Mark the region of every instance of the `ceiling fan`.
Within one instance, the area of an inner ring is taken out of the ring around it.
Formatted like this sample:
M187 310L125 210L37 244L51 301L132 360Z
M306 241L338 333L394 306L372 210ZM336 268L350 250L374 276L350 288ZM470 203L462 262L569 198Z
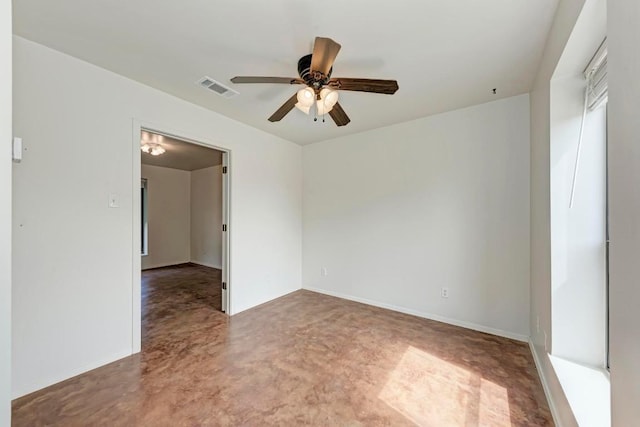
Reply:
M295 84L306 85L285 102L268 120L272 122L278 122L295 107L308 114L312 106L315 106L317 115L329 114L337 126L345 126L351 121L338 102L338 90L359 91L393 95L398 89L397 81L389 80L354 78L331 78L333 64L341 46L330 38L316 37L312 54L306 55L298 60L298 70L299 78L246 76L236 76L230 81L237 84L246 83L262 83Z

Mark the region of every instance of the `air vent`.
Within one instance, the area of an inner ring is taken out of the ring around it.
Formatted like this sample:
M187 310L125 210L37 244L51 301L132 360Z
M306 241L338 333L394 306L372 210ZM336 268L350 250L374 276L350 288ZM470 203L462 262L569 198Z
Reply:
M237 96L239 93L228 87L209 77L205 76L198 81L197 84L226 98L231 98Z

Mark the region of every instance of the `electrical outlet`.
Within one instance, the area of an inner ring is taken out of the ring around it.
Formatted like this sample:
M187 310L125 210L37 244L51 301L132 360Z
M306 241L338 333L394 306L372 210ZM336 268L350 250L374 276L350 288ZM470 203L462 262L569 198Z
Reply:
M537 316L536 321L536 331L539 335L540 329L539 320L539 316Z
M546 331L544 331L544 344L545 352L548 352L547 337Z
M442 289L441 287L441 297L444 298L448 298L449 294L448 288L447 287L443 287Z
M321 267L321 276L324 277L328 276L328 271L327 267Z

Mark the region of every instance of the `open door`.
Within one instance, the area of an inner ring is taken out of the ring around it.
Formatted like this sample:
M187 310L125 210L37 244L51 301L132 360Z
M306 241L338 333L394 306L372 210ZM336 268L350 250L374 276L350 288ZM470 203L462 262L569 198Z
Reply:
M229 203L228 199L229 195L229 152L223 152L222 157L222 220L223 224L222 243L222 282L221 303L222 311L228 314L230 313L229 300L229 214Z

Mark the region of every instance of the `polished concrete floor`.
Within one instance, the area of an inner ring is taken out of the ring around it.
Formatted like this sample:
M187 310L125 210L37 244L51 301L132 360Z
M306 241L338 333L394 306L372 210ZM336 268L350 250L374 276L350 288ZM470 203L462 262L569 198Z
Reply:
M201 277L194 267L154 270L145 275L144 343L142 352L13 401L14 426L262 426L266 425L377 426L533 426L552 425L550 414L527 344L306 291L299 291L229 318L217 309L209 285L190 283L185 277Z

